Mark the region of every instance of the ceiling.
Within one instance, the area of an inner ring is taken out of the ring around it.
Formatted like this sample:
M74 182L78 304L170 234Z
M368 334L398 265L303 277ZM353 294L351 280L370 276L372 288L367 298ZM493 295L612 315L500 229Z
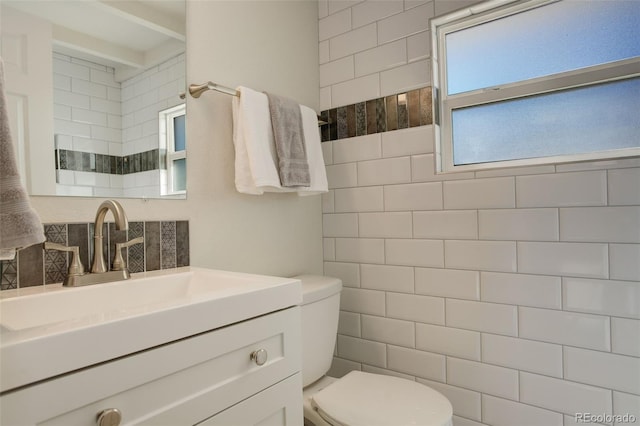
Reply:
M185 0L3 0L3 4L52 22L54 50L111 66L124 78L157 64L184 51L185 47Z

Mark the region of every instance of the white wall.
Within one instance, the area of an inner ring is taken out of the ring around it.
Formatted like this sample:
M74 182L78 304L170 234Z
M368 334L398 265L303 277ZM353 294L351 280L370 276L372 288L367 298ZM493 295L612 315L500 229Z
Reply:
M449 398L454 406L455 425L571 425L577 412L640 415L640 158L443 175L434 175L432 126L421 127L323 143L331 192L323 198L324 272L344 279L337 351L332 373L338 375L354 369L397 375L431 385ZM359 2L319 1L321 107L335 107L429 85L427 24L430 16L468 3L445 1L367 1Z
M240 195L235 191L233 173L234 158L231 125L231 100L228 95L207 92L199 99L187 98L188 176L188 200L120 200L131 220L154 220L169 219L190 221L191 265L287 276L303 272L322 273L321 206L320 196L300 197L294 194L273 194L261 196ZM246 85L261 90L269 90L295 99L314 108L318 107L317 3L308 1L227 1L187 1L187 83L200 83L210 80L229 86ZM33 204L45 222L91 221L101 200L55 197L32 197Z

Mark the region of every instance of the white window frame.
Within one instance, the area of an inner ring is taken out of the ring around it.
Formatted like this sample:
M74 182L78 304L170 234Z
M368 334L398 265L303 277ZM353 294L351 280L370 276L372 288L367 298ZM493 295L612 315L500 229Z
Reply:
M455 109L515 99L533 95L556 92L568 89L588 86L640 76L640 59L636 58L584 68L578 70L460 93L448 95L445 37L449 33L558 1L559 0L492 0L449 14L431 20L432 60L432 79L434 103L435 169L437 173L457 172L521 166L571 162L639 156L640 148L628 148L567 155L563 155L460 165L453 165L452 113Z
M187 158L186 146L185 150L175 151L174 128L174 118L182 115L186 115L186 104L180 104L159 112L160 138L160 148L166 150L165 162L166 166L166 173L161 186L165 188L162 195L181 195L186 194L186 190L175 190L173 186L174 168L174 161Z

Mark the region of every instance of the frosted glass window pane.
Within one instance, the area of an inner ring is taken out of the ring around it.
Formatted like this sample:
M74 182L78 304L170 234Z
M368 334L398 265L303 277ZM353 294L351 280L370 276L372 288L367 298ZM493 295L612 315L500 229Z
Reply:
M631 79L514 100L459 109L452 112L453 132L453 165L459 165L570 154L576 154L640 146L640 78Z
M186 191L186 159L182 159L174 160L173 163L173 190L177 192L178 191Z
M629 1L618 0L614 1L561 1L447 34L446 39L446 53L448 94L452 94L524 80L640 56L640 1L633 0Z

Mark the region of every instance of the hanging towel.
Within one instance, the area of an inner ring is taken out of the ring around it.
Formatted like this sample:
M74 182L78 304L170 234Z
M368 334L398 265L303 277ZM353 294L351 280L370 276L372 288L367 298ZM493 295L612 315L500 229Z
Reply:
M328 191L325 167L322 151L316 113L309 107L300 105L304 136L305 149L309 166L310 182L309 187L283 187L280 181L274 135L271 122L267 95L249 88L241 86L236 88L240 95L233 98L233 138L235 150L235 182L238 192L248 194L259 195L265 192L296 192L300 195L313 195Z
M4 64L0 57L0 259L13 259L17 249L22 248L43 242L45 238L42 224L37 214L30 204L28 195L22 185L16 163L12 138L10 132L4 81Z
M281 187L279 176L277 170L276 156L274 140L269 113L268 100L267 95L245 87L237 87L237 91L240 95L233 98L233 135L236 155L235 160L235 181L237 190L242 193L261 195L268 189L275 190Z
M300 107L298 103L290 99L266 92L268 98L269 108L278 162L278 170L282 187L308 187L310 183L309 166L308 166Z
M304 105L300 105L305 139L305 144L310 174L310 187L299 188L298 194L302 196L319 194L328 192L328 184L324 159L321 143L320 132L317 113L312 109Z

